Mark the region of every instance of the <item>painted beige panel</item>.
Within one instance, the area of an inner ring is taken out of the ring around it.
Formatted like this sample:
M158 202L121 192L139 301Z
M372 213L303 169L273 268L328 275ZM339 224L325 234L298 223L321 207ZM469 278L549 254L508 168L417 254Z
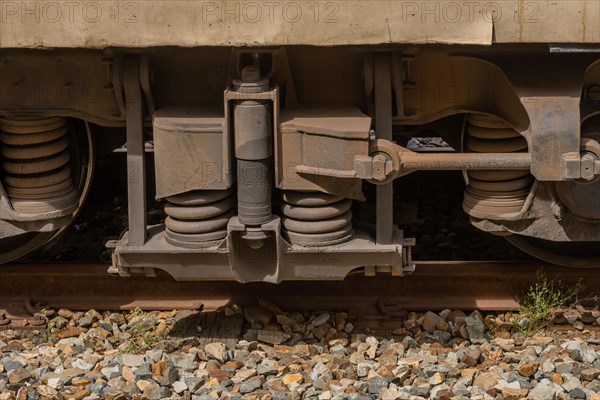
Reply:
M600 0L543 0L527 1L523 0L515 1L507 0L496 3L502 5L501 14L495 14L494 24L495 28L495 41L505 43L523 42L528 43L537 42L560 43L600 43Z
M596 0L549 0L449 1L355 0L321 1L240 0L210 1L199 0L79 1L18 1L0 0L0 47L139 47L173 45L186 47L210 45L229 46L259 46L297 44L324 45L403 43L435 43L490 44L494 42L600 42L600 3Z

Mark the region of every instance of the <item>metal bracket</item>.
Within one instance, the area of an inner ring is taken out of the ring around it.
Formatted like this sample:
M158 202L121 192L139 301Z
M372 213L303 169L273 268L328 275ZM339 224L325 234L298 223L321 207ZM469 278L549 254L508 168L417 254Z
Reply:
M538 181L568 181L563 168L563 157L579 152L581 136L581 95L585 74L591 64L597 60L597 54L561 54L549 53L544 55L521 55L494 57L486 58L500 68L512 85L529 118L529 128L521 133L527 138L532 159L531 172ZM564 65L569 65L569 73L565 74Z
M261 232L270 233L264 241L262 247L255 249L249 246L247 241L241 237L247 231L247 226L239 222L238 217L232 217L228 223L227 232L227 243L230 250L229 255L229 264L232 274L238 282L246 283L249 282L258 282L279 283L281 280L281 261L282 257L281 220L277 217L260 227Z
M600 174L600 144L595 140L588 138L583 138L581 145L581 153L571 153L563 154L561 161L561 170L565 178L572 180L580 179L590 181Z
M135 246L140 246L144 244L146 239L146 177L145 152L143 130L143 99L140 81L140 59L136 57L127 57L124 63L123 82L125 98L126 114L127 146L128 202L129 230L129 244Z

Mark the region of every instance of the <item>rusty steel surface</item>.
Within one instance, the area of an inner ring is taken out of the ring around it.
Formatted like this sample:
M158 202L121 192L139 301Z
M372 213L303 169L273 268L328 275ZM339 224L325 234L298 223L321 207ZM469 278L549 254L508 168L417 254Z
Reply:
M418 262L415 273L407 277L395 278L385 275L366 277L361 273L355 273L342 282L288 282L277 285L260 283L242 284L231 282L175 282L166 275L155 278L132 277L125 279L106 274L107 264L11 264L0 267L0 312L5 314L2 319L30 318L35 310L66 308L74 310L123 310L139 307L152 310L195 309L216 310L230 304L246 305L254 304L259 300L268 300L285 309L300 310L348 310L356 315L371 317L393 316L395 310L432 310L451 309L500 311L517 309L519 305L516 299L537 279L537 273L543 269L549 278L557 275L565 284L572 284L582 280L590 291L600 286L600 274L595 270L561 268L540 263L482 262Z

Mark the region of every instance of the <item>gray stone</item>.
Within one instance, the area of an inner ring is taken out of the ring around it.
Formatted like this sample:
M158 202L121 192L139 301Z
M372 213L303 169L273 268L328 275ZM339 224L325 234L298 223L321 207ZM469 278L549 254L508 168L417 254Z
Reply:
M581 350L573 350L572 352L571 350L570 356L574 361L583 362L583 359Z
M146 351L146 355L151 358L153 362L157 362L161 360L164 353L162 349L154 349Z
M266 376L271 375L276 375L278 372L277 363L273 360L268 359L264 359L256 368L257 374Z
M566 363L558 363L556 364L555 365L555 369L556 373L563 374L572 374L573 370L572 366Z
M18 368L22 368L24 365L18 362L7 357L6 357L1 360L1 362L5 371L8 372Z
M121 376L122 371L122 367L120 365L116 364L111 364L101 369L101 373L108 379L111 379L118 376Z
M581 388L579 387L569 391L569 397L573 399L586 399L587 397L585 391Z
M469 339L474 343L480 344L486 341L485 332L485 326L482 320L477 316L472 315L465 318L466 328L469 335Z
M258 330L256 329L249 329L244 333L243 338L244 340L249 342L253 342L257 340L258 334Z
M592 380L586 387L586 389L591 390L591 391L596 393L600 393L600 380Z
M326 323L330 319L330 315L327 313L323 313L314 319L311 323L314 327L317 327L322 325Z
M597 353L593 348L593 347L586 345L582 345L580 351L583 362L586 364L591 364L595 361L597 357Z
M431 385L429 384L420 384L422 385L415 386L411 386L409 390L409 393L413 396L418 396L426 398L428 397L431 389Z
M181 381L177 381L173 383L173 390L178 394L182 394L186 389L187 391L188 387L185 382Z
M541 369L544 373L550 373L554 372L555 368L555 364L550 359L546 359L542 364Z
M534 400L546 400L553 399L557 391L556 385L546 379L541 380L529 393L528 398Z
M122 363L127 366L130 367L138 367L145 363L146 363L146 356L144 355L124 354L120 357L122 357Z
M599 375L600 377L600 370L596 368L587 368L580 371L580 376L582 380L591 381L597 379Z
M406 348L410 348L415 349L413 348L418 348L419 346L418 342L414 340L411 336L405 336L402 341L402 343Z
M367 376L370 370L377 365L374 361L362 361L357 364L357 368L356 369L358 377L363 377Z
M47 386L57 390L61 390L63 386L66 382L70 381L70 378L53 372L49 372L43 377L45 378L47 382Z
M367 382L368 388L368 392L373 395L379 395L382 390L387 388L389 386L389 382L384 378L379 376L375 376L373 377L368 379Z
M77 322L79 327L83 327L85 328L89 327L95 322L99 321L102 317L98 312L94 310L89 310L91 311L86 312L84 316L80 318Z
M111 378L107 383L107 385L113 389L115 389L121 391L124 389L127 382L121 377Z
M188 371L192 371L197 369L198 368L198 364L195 360L195 355L193 354L186 354L186 355L179 357L175 357L173 360L173 364L178 368Z
M561 385L565 390L566 392L570 392L575 389L577 388L581 388L581 382L576 377L572 376L564 375L563 378L563 384Z
M333 380L333 375L329 367L324 364L325 363L319 362L318 363L314 365L310 374L310 378L312 381L316 381L317 379L321 379L326 381Z
M244 394L253 392L254 391L261 387L261 382L259 378L257 377L253 377L249 379L248 379L240 384L240 393Z
M91 369L95 366L81 359L76 359L72 364L73 367L76 368L86 371L92 370Z
M562 348L568 350L580 350L582 345L580 342L576 341L567 341L561 345Z
M184 377L184 381L186 385L191 392L195 392L203 386L204 382L204 380L200 378L193 376L191 377Z
M144 314L136 316L130 320L127 325L129 328L134 329L139 332L146 332L152 330L156 324L157 320L156 316L152 314L144 313Z
M172 394L172 390L166 387L160 387L154 394L151 398L152 400L169 399L171 398Z
M345 346L341 345L335 345L329 349L330 354L332 354L342 356L346 356L347 354L347 350Z
M161 376L157 377L154 377L154 380L162 386L167 386L171 385L179 379L179 373L176 369L171 367L167 367L163 372Z
M285 342L286 340L290 339L291 335L281 331L270 330L266 330L260 329L262 330L258 330L256 340L266 343L274 345L281 344Z
M105 387L106 389L106 384L102 382L100 382L92 384L90 388L92 393L99 396L103 396L104 392Z
M136 381L143 380L148 380L152 379L151 365L149 364L143 364L135 370L135 377Z

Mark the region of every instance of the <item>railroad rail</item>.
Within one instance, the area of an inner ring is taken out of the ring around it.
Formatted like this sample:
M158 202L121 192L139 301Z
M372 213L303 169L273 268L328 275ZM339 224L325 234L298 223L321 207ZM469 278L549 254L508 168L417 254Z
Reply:
M76 310L125 310L138 307L151 310L192 309L217 310L233 304L244 305L255 304L260 300L267 300L289 310L345 310L357 316L372 320L388 320L396 318L407 310L431 310L452 309L494 311L514 310L519 308L518 298L536 279L537 273L542 269L549 277L558 276L565 284L572 284L582 280L591 291L600 286L600 276L595 269L574 269L552 266L537 262L522 263L508 262L418 262L415 274L399 278L383 275L365 277L362 272L352 274L343 281L287 282L277 285L260 283L242 284L231 282L176 282L168 276L120 278L106 274L108 264L17 264L3 265L0 269L0 323L27 326L41 325L39 310L65 308Z

